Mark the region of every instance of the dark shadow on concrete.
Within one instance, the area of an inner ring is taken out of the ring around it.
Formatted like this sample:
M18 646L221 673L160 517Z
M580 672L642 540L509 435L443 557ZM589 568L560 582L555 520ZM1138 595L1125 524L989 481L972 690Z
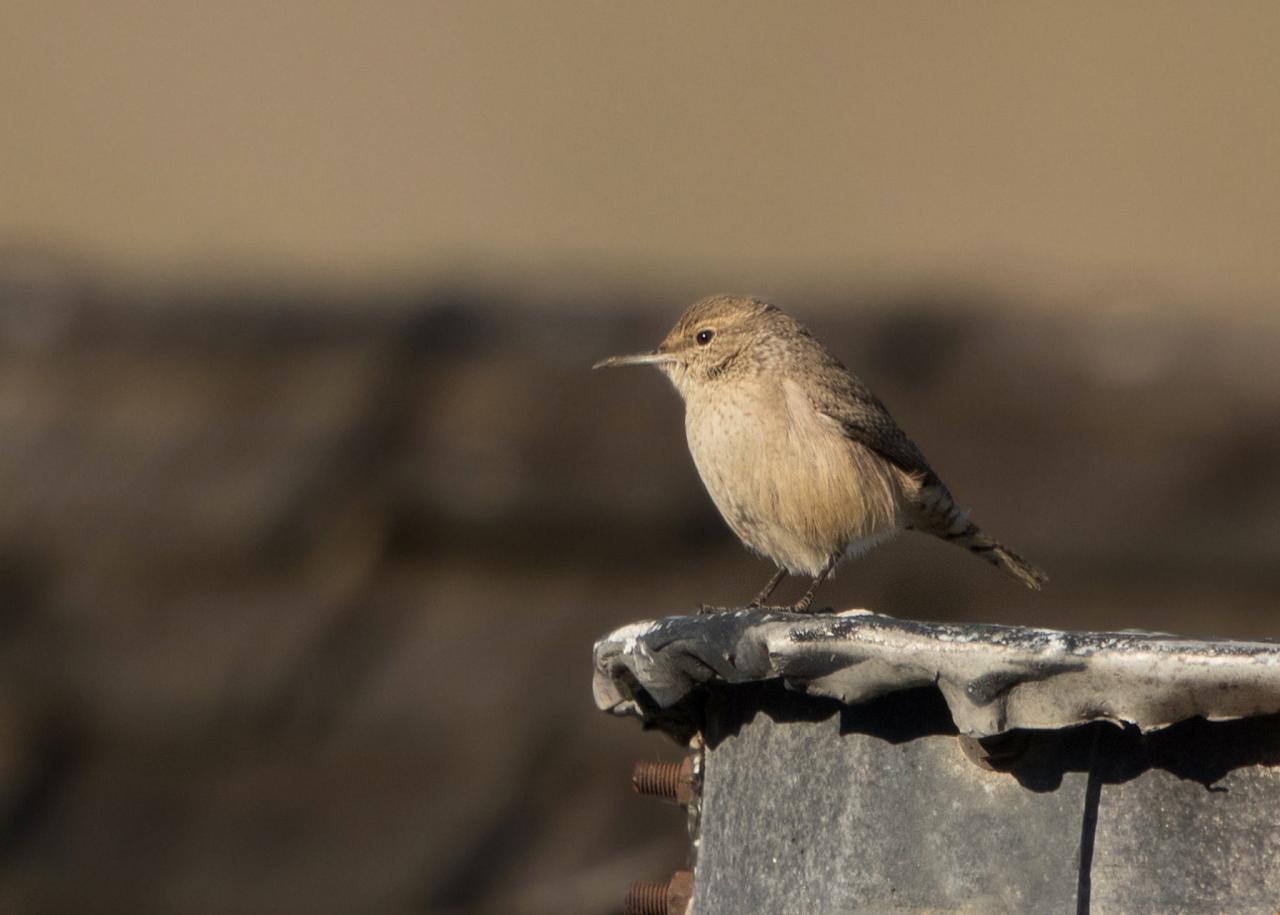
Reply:
M1020 730L984 742L1002 744L992 768L1008 773L1031 792L1056 791L1067 772L1085 772L1099 785L1124 783L1152 769L1162 769L1182 779L1198 782L1208 790L1227 790L1215 784L1236 768L1280 764L1280 718L1279 714L1216 723L1197 717L1145 735L1135 727L1100 721L1062 730ZM681 718L686 729L705 717L705 735L709 748L734 735L759 713L779 722L820 722L839 715L840 734L866 734L896 744L928 736L950 736L958 733L939 689L929 686L901 690L854 706L789 690L780 679L734 685L714 684L690 694L689 701L663 713Z
M805 695L787 688L781 680L775 679L731 686L719 684L705 689L700 695L705 698L706 742L712 749L724 739L735 735L758 714L764 714L778 723L819 722L838 715L840 735L867 734L897 744L927 736L956 735L957 731L941 692L930 686L897 691L864 703L849 705L836 700Z
M1078 871L1076 915L1088 915L1091 907L1092 883L1092 867L1097 823L1101 797L1102 781L1096 764L1099 730L1095 729L1093 761L1090 768L1086 787L1082 818Z
M1161 730L1144 734L1133 726L1122 726L1100 721L1060 731L1027 731L1026 750L1020 757L1001 767L1032 791L1053 791L1059 786L1066 772L1091 772L1104 784L1120 784L1138 777L1150 769L1162 769L1182 779L1198 782L1210 791L1227 790L1215 785L1233 770L1247 766L1280 764L1280 714L1231 721L1211 722L1201 718L1190 719Z

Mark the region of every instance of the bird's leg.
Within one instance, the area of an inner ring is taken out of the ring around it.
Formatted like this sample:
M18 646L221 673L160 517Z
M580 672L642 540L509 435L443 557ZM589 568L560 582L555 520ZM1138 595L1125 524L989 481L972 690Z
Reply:
M786 568L778 568L776 572L767 583L764 588L752 601L748 606L749 609L762 608L765 604L765 602L785 577L787 573Z
M832 557L827 565L813 581L810 587L803 597L790 608L791 612L798 613L809 612L809 607L817 590L834 569L839 557Z

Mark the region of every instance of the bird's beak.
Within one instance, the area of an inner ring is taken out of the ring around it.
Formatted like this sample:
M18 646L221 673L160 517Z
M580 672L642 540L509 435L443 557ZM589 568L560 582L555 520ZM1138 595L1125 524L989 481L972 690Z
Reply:
M658 365L676 361L673 355L656 351L646 353L608 357L597 362L592 367L593 369L608 368L633 365Z

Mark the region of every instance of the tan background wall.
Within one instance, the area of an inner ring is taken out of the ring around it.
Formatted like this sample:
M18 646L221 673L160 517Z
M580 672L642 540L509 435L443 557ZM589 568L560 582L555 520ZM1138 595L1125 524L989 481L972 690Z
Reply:
M1270 307L1280 289L1280 53L1280 7L1273 3L919 3L707 4L320 2L194 4L65 2L7 4L0 36L0 237L51 243L132 271L233 270L297 277L383 279L389 271L499 274L565 268L667 277L699 290L720 284L778 292L816 283L989 280L1017 286L1029 299L1156 286L1161 295Z

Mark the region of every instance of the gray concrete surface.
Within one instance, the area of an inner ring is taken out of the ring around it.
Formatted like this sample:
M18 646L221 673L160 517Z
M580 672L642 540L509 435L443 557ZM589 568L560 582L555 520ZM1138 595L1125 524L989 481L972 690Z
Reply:
M1036 737L1024 758L1008 771L985 770L968 759L947 727L945 707L926 688L850 710L774 688L740 688L718 693L710 707L693 915L934 912L975 913L1270 913L1280 899L1280 841L1273 815L1280 798L1280 721L1274 716L1249 723L1194 724L1147 736L1104 723ZM903 733L914 719L918 734Z

